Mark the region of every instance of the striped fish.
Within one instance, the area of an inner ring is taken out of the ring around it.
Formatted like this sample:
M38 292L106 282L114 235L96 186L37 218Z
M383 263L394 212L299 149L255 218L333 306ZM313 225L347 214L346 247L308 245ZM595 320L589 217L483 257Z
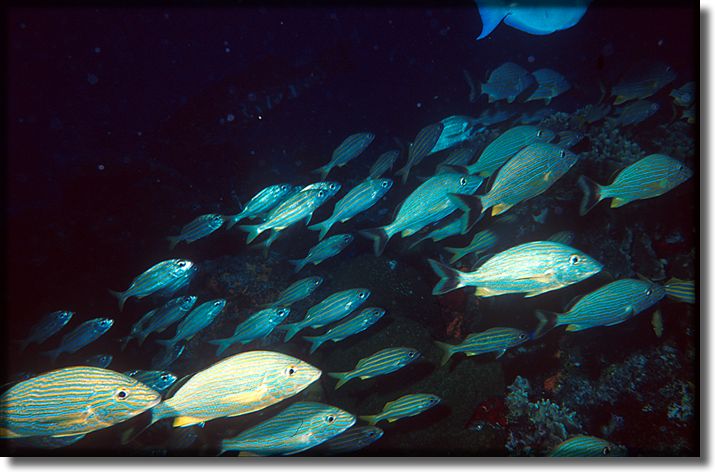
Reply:
M228 338L212 340L208 343L219 346L215 356L220 356L224 351L236 343L247 344L254 340L267 337L275 328L286 319L290 312L290 308L281 307L277 308L267 308L255 313L236 327L232 336Z
M338 193L342 186L339 183L331 181L320 181L308 185L299 189L298 191L305 192L312 190L324 190L327 194L327 198L331 198Z
M137 340L138 345L142 345L146 338L153 332L161 332L168 327L181 319L190 312L197 300L197 296L185 296L173 299L169 301L161 307L154 309L147 313L132 326L129 336L120 339L122 352L125 349L129 341L133 339Z
M524 92L536 86L535 79L526 69L512 62L506 62L492 71L491 72L486 83L481 84L481 93L487 95L489 103L501 100L507 100L508 103L512 103Z
M61 310L47 314L43 317L31 329L27 337L19 342L21 350L25 350L31 343L41 344L61 330L72 318L74 313L70 311Z
M34 436L46 436L61 437L85 434L123 422L151 408L159 402L161 398L159 394L136 380L116 372L99 367L69 367L48 372L17 384L0 396L0 438L14 438Z
M321 371L306 362L281 353L268 351L249 351L226 358L196 374L177 390L173 396L152 409L152 423L164 418L174 418L173 427L182 427L198 424L217 418L239 416L263 409L299 393L320 377Z
M151 360L152 369L157 370L168 370L177 359L184 353L186 345L185 343L178 343L167 349L160 350Z
M330 162L323 166L312 171L321 175L321 179L325 179L331 170L335 167L343 167L350 161L357 157L372 143L375 138L375 134L370 132L364 132L348 136L333 152Z
M419 358L420 354L416 349L403 347L383 349L368 357L361 359L352 371L327 374L331 377L339 379L335 387L336 390L353 378L359 378L363 380L391 373L398 370Z
M440 365L445 365L454 354L462 352L469 356L473 356L493 352L497 354L496 359L500 358L508 349L519 345L529 340L529 335L525 332L518 329L506 327L494 327L482 332L469 334L459 345L452 345L441 342L436 342L437 346L445 352Z
M477 119L469 116L453 115L445 118L440 121L443 125L443 129L437 141L431 149L430 155L458 145L472 138L477 130L476 126L479 124Z
M658 103L645 100L638 100L616 109L617 115L615 121L616 125L621 126L626 126L638 124L644 121L654 115L658 111L660 107Z
M114 320L107 318L96 318L84 322L64 336L60 344L56 349L44 352L41 354L49 356L53 363L61 353L73 353L93 342L107 332L113 326Z
M97 354L99 355L92 356L88 358L83 361L82 365L93 367L106 368L110 365L113 359L113 356L109 354Z
M225 307L226 303L226 299L215 299L203 303L192 310L181 322L177 327L176 333L173 338L162 340L155 341L169 350L178 342L184 340L188 340L212 323Z
M603 457L620 455L614 453L618 452L620 448L606 440L592 436L582 435L577 435L566 440L557 445L549 454L550 457Z
M563 75L553 69L543 68L533 71L532 75L535 79L538 85L536 89L525 101L544 100L546 105L549 105L552 99L570 90L571 85Z
M333 225L337 222L345 223L358 214L365 211L374 205L389 191L393 184L392 180L388 179L365 180L352 189L340 200L336 204L331 216L324 221L308 227L309 230L319 231L319 240L323 239Z
M322 284L324 280L323 277L317 276L312 276L296 281L280 293L277 300L270 304L270 306L277 307L283 306L288 307L294 303L304 299L313 294Z
M123 306L127 299L131 297L142 298L152 294L164 288L179 278L185 277L187 273L195 271L194 265L190 260L176 259L170 259L157 264L135 278L128 289L123 292L110 291L118 300L120 313L123 309Z
M467 167L469 174L479 174L483 176L489 176L496 171L506 162L522 149L531 144L541 142L545 143L550 142L555 138L555 134L551 130L529 125L514 126L500 135L485 148L476 162Z
M468 254L479 254L488 250L496 244L498 240L497 234L490 230L483 230L476 233L469 244L461 248L455 247L446 247L443 249L452 254L452 256L449 262L452 264L466 256Z
M453 218L446 223L440 222L442 224L424 236L418 239L410 245L410 249L415 247L422 242L428 239L437 242L450 237L462 234L464 231L465 223L464 219L461 217Z
M375 255L381 255L387 243L395 234L400 233L403 238L416 233L423 228L448 216L459 208L460 201L454 199L453 194L461 194L470 195L477 191L483 181L481 177L455 173L445 173L435 175L423 183L408 196L400 206L392 223L385 226L361 231L361 235L373 240ZM468 223L464 226L468 230L471 225L469 208L464 217Z
M433 269L441 278L433 290L434 296L467 286L476 286L476 296L489 297L512 293L525 293L525 297L532 297L579 282L594 275L602 270L602 264L580 251L569 246L549 241L536 241L519 245L494 255L490 258L474 272L462 272L433 260L429 260Z
M370 169L369 174L369 179L377 179L381 177L384 173L392 169L394 165L400 154L400 150L390 150L380 155L373 165Z
M441 398L436 395L419 393L420 394L411 394L405 395L393 401L386 403L381 413L376 415L364 416L360 416L360 419L367 421L370 425L374 425L383 420L386 420L391 423L403 418L415 416L435 406L441 402Z
M170 298L183 289L188 286L195 275L198 269L196 265L193 265L192 267L180 276L175 278L166 285L154 293L154 295L164 298Z
M684 280L674 277L666 282L665 289L667 297L677 301L692 304L696 304L695 285L693 280Z
M651 96L666 85L675 80L676 74L669 65L662 62L657 62L649 63L639 62L633 64L624 74L620 81L612 87L611 91L613 96L615 96L614 105L618 105L630 100L637 99L643 99Z
M168 371L154 370L134 370L125 372L123 374L133 378L146 385L150 388L160 393L165 391L169 388L176 382L177 378L175 375Z
M319 328L340 320L347 316L364 303L371 294L370 290L363 288L355 288L334 293L308 310L304 319L299 322L284 325L280 328L287 331L285 338L286 343L300 331L306 327Z
M250 454L263 456L290 455L305 451L319 445L345 431L355 424L356 418L352 414L333 406L315 402L296 402L285 409L275 416L245 431L233 438L224 439L221 444L221 453L228 451L239 451Z
M312 343L310 350L311 354L315 352L323 343L327 341L338 342L358 333L364 331L381 319L385 312L383 308L370 307L362 310L359 314L344 322L332 328L322 335L316 336L304 336L304 339Z
M477 149L473 147L459 147L450 152L450 153L444 161L437 166L436 173L451 172L450 168L457 167L466 167L473 159Z
M524 125L539 123L550 116L557 112L550 108L541 108L532 112L524 112L513 122Z
M539 310L536 315L540 320L540 324L535 333L534 337L539 337L554 327L566 325L566 331L574 332L602 326L614 326L630 319L659 302L666 294L664 287L646 280L636 279L621 279L610 283L580 298L567 312L559 314Z
M687 108L693 105L695 101L697 91L695 87L695 83L691 81L678 88L671 91L670 96L673 97L673 103L683 108Z
M402 183L406 183L411 168L418 165L427 155L431 153L435 145L438 141L444 129L444 125L441 121L427 126L418 133L409 149L408 156L408 160L405 166L394 174L402 176Z
M351 234L338 234L321 241L310 249L306 257L302 259L292 260L288 261L295 266L294 272L297 273L310 263L317 265L328 259L337 255L349 245L353 242L354 238Z
M179 235L166 237L169 242L169 250L172 250L180 242L184 241L190 243L207 236L219 229L223 224L225 220L224 216L216 214L206 214L198 217L183 227Z
M693 174L692 170L687 167L680 161L661 154L651 154L621 170L610 185L599 185L585 176L580 177L578 183L584 194L580 209L580 214L584 215L603 199L612 198L611 208L617 208L637 200L653 198L664 194L688 180Z
M508 110L496 108L487 108L477 117L478 123L486 127L501 123L515 116L517 112Z
M572 231L562 231L553 234L546 240L559 243L566 245L571 245L575 238L575 233Z
M27 447L45 449L56 449L70 446L86 437L86 433L78 435L57 437L49 436L35 436L16 439L16 443L21 447Z
M319 449L320 454L331 455L347 454L353 452L363 449L380 439L384 432L381 428L374 426L354 426L341 434L336 436L322 444Z
M252 197L241 211L237 214L226 217L226 229L230 229L234 225L241 220L247 218L254 218L261 214L270 210L290 194L293 190L293 186L286 183L268 186Z
M576 117L583 122L588 124L592 124L597 122L605 118L611 111L611 105L605 104L590 104L578 110L575 114Z

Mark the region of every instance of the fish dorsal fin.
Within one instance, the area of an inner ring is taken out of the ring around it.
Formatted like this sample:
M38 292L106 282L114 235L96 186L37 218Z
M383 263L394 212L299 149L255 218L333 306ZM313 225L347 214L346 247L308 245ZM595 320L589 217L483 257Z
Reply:
M176 381L167 391L164 397L166 399L172 398L181 387L196 374L189 374Z
M474 271L479 267L484 264L487 260L493 256L493 254L491 253L487 253L485 254L484 254L480 257L477 260L471 268L471 271Z
M568 312L572 310L576 303L580 300L582 296L580 295L574 295L576 296L572 297L565 307L564 312Z
M640 273L636 273L636 276L641 280L649 283L653 283L652 280Z

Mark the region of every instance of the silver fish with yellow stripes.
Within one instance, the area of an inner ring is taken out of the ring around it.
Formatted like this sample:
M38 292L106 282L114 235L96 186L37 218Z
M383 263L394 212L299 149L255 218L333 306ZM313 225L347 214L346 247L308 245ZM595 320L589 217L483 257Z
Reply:
M264 338L268 336L274 329L277 326L285 320L290 313L290 309L285 307L279 307L277 308L267 308L259 311L253 314L247 319L236 327L232 336L228 338L212 340L208 343L219 346L215 355L219 356L227 349L235 343L247 344L257 339Z
M191 339L197 333L212 323L215 319L222 311L226 304L226 300L222 299L215 299L203 303L192 310L181 322L177 327L176 333L173 338L155 341L169 350L179 341Z
M205 237L211 234L220 228L225 221L225 217L218 214L205 214L196 218L182 228L179 235L166 237L169 242L169 250L172 250L180 242L184 241L187 243L191 243L197 240Z
M580 177L578 183L584 194L580 209L580 214L585 216L599 201L612 197L611 208L617 208L634 201L658 197L673 189L692 177L693 173L683 162L663 154L651 154L621 170L610 185L599 185L584 175Z
M381 308L371 307L364 309L358 314L350 319L332 328L322 335L314 336L304 336L304 339L312 343L310 350L311 354L317 350L325 341L339 342L351 336L364 331L381 319L385 315L385 310Z
M597 457L624 456L626 452L624 448L615 445L607 440L592 436L582 435L576 435L558 444L549 454L550 457Z
M460 344L456 345L440 342L434 342L445 353L440 364L444 366L455 353L464 353L468 356L473 356L493 352L497 354L496 359L500 358L508 349L519 345L530 339L529 335L524 331L519 329L506 327L494 327L482 332L469 334Z
M479 254L488 250L496 244L498 240L497 235L492 231L487 229L477 232L472 239L469 244L463 247L446 247L443 249L452 254L452 256L449 262L452 264L469 254Z
M304 299L313 294L322 284L324 280L323 277L317 276L312 276L296 281L280 293L275 301L266 306L280 307L283 306L288 307L292 304Z
M431 153L440 136L444 129L444 125L441 121L424 127L417 135L414 141L409 148L408 155L408 159L406 165L395 173L396 176L401 174L402 178L402 183L406 183L411 168L418 165L427 155Z
M370 290L363 288L356 288L337 292L329 296L319 303L313 306L308 310L304 319L299 322L284 325L279 328L287 331L285 338L286 343L300 331L306 327L319 328L340 320L347 316L365 302L371 294Z
M617 126L627 126L639 124L654 115L658 111L660 107L658 103L645 100L638 100L618 108L615 110L616 114L615 122Z
M551 142L555 137L554 131L535 126L523 125L511 128L500 135L485 148L476 162L466 168L470 174L479 174L483 176L489 176L496 171L506 162L522 149L528 145L539 142Z
M130 377L107 369L81 366L55 370L16 384L0 397L0 438L16 438L34 436L50 436L57 437L74 436L99 430L127 420L155 406L161 399L159 393Z
M333 406L315 402L296 402L273 417L241 433L233 438L224 439L221 444L221 453L228 451L239 451L243 454L249 454L263 456L290 455L305 451L319 445L345 431L353 425L356 420L355 416L339 408Z
M335 387L336 390L353 378L359 378L363 380L394 372L414 361L420 357L420 353L416 349L405 347L398 347L394 348L387 348L379 351L372 355L360 360L353 370L347 372L329 373L328 376L339 379Z
M674 277L666 282L665 286L666 295L667 297L676 301L692 304L696 303L695 285L693 280L685 280Z
M321 241L310 249L306 257L302 259L290 260L288 261L295 266L294 272L297 273L310 263L317 265L328 259L337 255L353 242L354 238L351 234L339 234L328 237L326 240Z
M251 198L242 210L237 214L226 217L226 229L229 229L241 220L247 218L254 218L261 214L269 211L292 192L294 188L289 184L283 183L269 186L263 189Z
M537 89L524 101L544 100L545 105L549 105L552 99L570 90L571 85L565 77L560 73L552 69L546 68L542 68L531 72L537 83Z
M375 255L381 255L387 243L395 234L400 233L403 238L416 233L423 228L448 216L459 208L451 194L461 194L470 195L477 191L483 180L480 176L454 173L444 173L435 175L423 183L408 196L400 206L392 223L382 227L359 231L364 236L373 240ZM467 222L465 226L467 231L472 223L469 212L463 216Z
M345 223L358 214L367 210L377 203L390 189L394 183L389 179L375 179L364 181L354 187L340 200L335 205L332 215L325 220L314 225L308 227L309 230L319 231L319 240L323 239L333 225L337 222Z
M542 310L536 311L541 323L533 336L539 337L554 327L566 325L566 331L574 332L602 326L613 326L631 319L635 316L659 302L666 294L665 288L655 283L646 280L636 279L621 279L610 283L580 298L567 312L559 314L547 312Z
M177 390L173 396L152 409L152 423L164 418L174 418L173 427L182 427L198 424L217 418L238 416L261 410L299 393L320 377L321 371L306 362L281 353L269 351L248 351L227 358L196 374Z
M27 337L20 341L20 350L25 350L32 343L41 344L60 331L63 327L67 325L74 315L73 311L59 310L47 314L40 319L31 329Z
M347 137L333 152L330 162L323 166L311 172L320 173L322 179L325 179L331 170L335 167L342 167L352 160L357 157L372 143L375 138L375 134L370 132L363 132L354 134Z
M626 71L618 83L612 87L611 91L613 96L615 96L614 105L618 105L634 99L643 99L651 96L675 79L677 75L669 65L659 62L639 62L632 64L630 68Z
M123 374L133 378L146 385L150 388L158 392L163 392L172 386L177 381L177 377L169 371L153 370L134 370L125 372Z
M506 62L490 72L487 82L481 84L481 93L487 95L490 103L501 100L505 100L509 103L513 103L520 95L536 86L536 82L533 76L524 68L512 62Z
M369 179L377 179L381 177L384 173L392 169L397 159L399 158L400 152L399 150L389 150L379 156L375 162L370 169L369 174Z
M381 428L369 425L367 426L354 426L341 434L332 438L321 445L315 452L324 455L335 455L351 453L365 448L378 440L383 436L384 432Z
M437 295L468 286L476 287L476 296L489 297L512 293L525 293L525 297L532 297L582 281L600 272L603 266L585 253L569 246L549 241L536 241L519 245L494 255L473 272L462 272L433 260L429 260L433 269L441 279L434 288L432 294Z
M440 121L443 125L443 129L437 141L431 149L430 154L436 153L449 148L456 146L469 140L476 134L480 120L472 117L460 115L452 115L445 118Z
M62 339L59 346L55 349L41 353L48 356L54 362L60 354L68 352L73 353L77 351L96 340L108 331L114 325L114 320L107 318L96 318L84 322L68 333Z
M187 276L187 274L192 273L196 270L194 265L191 261L182 259L170 259L156 264L135 278L128 289L122 292L109 291L118 299L119 305L119 311L121 312L127 299L131 297L142 298L152 294Z
M129 335L120 339L121 345L121 350L125 349L130 340L136 339L138 345L142 345L148 336L154 332L159 333L163 331L168 327L180 320L191 311L197 300L197 296L183 296L170 300L162 306L152 310L139 319L132 327Z
M386 403L381 413L374 415L364 416L360 416L361 419L367 422L371 425L374 425L381 421L386 420L391 423L403 418L415 416L435 406L441 402L441 398L438 395L419 393L405 395L393 401Z
M437 227L410 245L410 249L415 247L425 240L432 240L434 243L450 237L462 234L465 230L465 219L458 215L457 217L447 221L448 222L441 221Z

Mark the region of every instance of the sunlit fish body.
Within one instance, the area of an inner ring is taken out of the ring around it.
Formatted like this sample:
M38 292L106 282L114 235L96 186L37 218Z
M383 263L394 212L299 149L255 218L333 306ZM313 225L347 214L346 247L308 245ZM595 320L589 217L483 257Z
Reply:
M687 108L691 106L695 103L696 93L695 82L691 81L678 88L671 91L670 95L673 99L673 102L680 107Z
M402 183L406 183L411 168L417 166L428 154L432 153L434 147L438 141L444 129L444 125L441 121L427 126L418 133L409 149L408 156L408 160L405 166L394 174L402 176Z
M41 344L61 330L72 318L74 314L72 311L61 310L47 314L37 323L32 327L28 336L20 342L21 351L25 349L32 343Z
M549 105L552 99L570 90L571 85L565 77L560 73L552 69L544 68L531 72L538 85L537 89L524 101L544 100L546 105Z
M381 421L386 420L391 423L403 418L415 416L435 406L441 402L441 398L436 395L419 393L405 395L393 401L386 403L381 413L375 415L365 416L361 416L360 419L367 421L370 425L374 425Z
M676 74L670 66L662 62L654 62L648 63L640 62L632 65L624 74L619 82L611 88L612 96L615 96L614 105L618 105L626 102L630 100L643 99L653 95L666 85L675 80Z
M180 320L191 311L197 300L197 296L184 296L170 300L162 306L152 310L146 314L132 326L129 336L122 338L121 350L125 349L130 340L135 339L139 345L142 345L148 335L154 332L161 332L176 322Z
M581 435L577 435L566 440L557 445L549 454L550 457L604 457L625 455L625 451L612 443L606 440L592 436Z
M88 358L83 361L82 365L93 367L106 368L110 365L113 359L113 356L109 354L97 354L99 355L92 356Z
M342 167L352 160L357 157L372 143L375 138L375 134L370 132L364 132L351 135L346 138L333 152L332 157L329 163L312 171L320 174L322 179L325 179L333 167Z
M359 361L353 370L347 372L333 373L327 374L331 377L339 379L335 387L336 390L353 378L359 378L363 380L391 373L400 369L419 358L420 354L416 349L404 347L398 347L394 348L387 348L380 351Z
M509 103L513 102L524 92L535 87L536 83L534 77L524 68L512 62L506 62L492 71L489 76L487 82L481 85L481 90L482 94L486 94L490 103L501 100L505 100Z
M310 350L311 354L317 350L321 345L327 341L338 342L364 331L381 319L385 315L385 310L381 308L370 307L363 309L360 313L348 320L335 326L322 335L314 336L304 336L304 339L312 343Z
M468 116L452 115L441 120L443 128L438 140L431 149L430 153L435 153L458 145L471 139L476 132L478 123L476 119Z
M444 353L441 363L444 366L455 353L464 353L468 356L474 356L492 352L497 354L497 358L501 357L508 349L519 345L529 340L529 335L525 332L518 329L506 327L494 327L482 332L469 334L459 345L452 345L440 342L436 342L437 345Z
M343 433L327 441L320 446L320 454L331 455L347 454L353 452L363 449L380 439L384 432L381 428L374 426L354 426Z
M506 0L476 0L482 22L482 30L477 40L483 39L491 33L498 25L503 20L506 25L524 32L534 35L546 35L573 27L580 21L587 9L590 0L574 0L552 4L529 3L523 4Z
M307 264L311 263L317 265L326 260L337 255L353 242L354 238L351 234L338 234L329 237L312 247L305 258L296 260L288 261L295 266L294 272L296 273L303 269Z
M283 306L288 307L294 303L304 299L313 294L322 284L324 280L323 277L317 276L312 276L296 281L280 293L276 301L275 301L269 305L277 307Z
M226 228L229 229L239 221L246 218L254 218L263 213L267 212L289 195L293 189L291 185L285 183L268 186L252 197L242 210L237 214L226 217Z
M103 335L112 327L114 320L106 318L96 318L84 322L64 336L60 344L56 349L45 352L42 354L49 356L54 362L61 353L73 353L93 342Z
M469 244L467 246L459 248L455 247L445 247L446 251L452 254L452 256L449 262L451 264L461 259L469 254L478 254L487 251L497 243L498 239L497 235L492 230L483 230L476 233Z
M479 174L483 176L489 176L499 169L508 160L525 147L531 144L541 142L549 142L553 140L555 135L551 130L529 125L523 125L511 128L500 135L485 148L476 162L467 167L469 174Z
M615 119L618 126L625 126L639 124L654 115L658 111L659 107L657 103L646 100L639 100L630 102L622 107L616 109L617 115Z
M264 338L268 336L274 329L277 326L284 321L290 312L289 308L282 307L278 308L267 308L251 315L248 319L238 325L234 331L233 335L228 338L209 341L209 343L219 346L215 355L219 356L227 349L235 343L247 344L257 339Z
M121 312L127 299L131 297L142 298L152 294L176 282L176 280L185 278L187 274L195 271L193 263L189 260L177 259L170 259L157 264L135 278L128 289L123 292L119 292L109 291L119 300L119 311Z
M400 154L400 150L390 150L380 155L370 169L369 174L369 179L377 179L381 177L384 173L392 169L394 165Z
M665 288L667 297L677 301L692 304L696 303L695 285L693 280L684 280L673 277L665 283Z
M176 382L177 378L175 375L167 371L153 370L134 370L132 371L124 372L124 374L137 380L152 389L160 393L165 391L169 388Z
M206 214L198 217L183 227L179 235L168 237L169 245L170 250L174 248L178 243L183 241L190 243L207 236L219 229L223 224L225 220L224 216L216 214Z

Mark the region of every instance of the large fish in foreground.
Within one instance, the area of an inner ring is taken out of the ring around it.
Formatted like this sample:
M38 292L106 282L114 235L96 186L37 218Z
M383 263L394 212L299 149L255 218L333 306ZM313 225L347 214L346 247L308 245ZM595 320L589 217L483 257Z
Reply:
M114 320L106 318L96 318L84 322L64 336L60 344L56 349L45 352L42 354L49 356L54 362L60 354L67 352L72 353L77 351L96 340L104 334L113 326Z
M436 341L436 345L445 352L440 364L445 365L454 354L462 352L469 356L473 356L493 352L497 354L496 358L500 357L509 349L525 342L530 339L529 335L525 332L519 329L506 327L494 327L482 332L469 334L459 345L452 345Z
M212 340L208 343L219 346L215 355L219 356L227 349L235 343L248 344L254 340L267 337L274 329L278 325L283 322L290 313L290 309L285 307L267 308L251 315L248 319L241 323L236 327L232 336L228 338Z
M578 183L584 194L580 209L580 214L585 216L599 201L612 197L611 208L617 208L637 200L653 198L664 194L676 187L690 178L693 173L683 162L662 154L651 154L620 171L616 177L610 185L599 185L584 175L580 177Z
M475 294L483 298L512 293L525 293L525 297L532 297L582 281L602 271L602 265L586 254L569 246L549 241L535 241L516 246L492 256L474 272L462 272L430 259L429 261L433 269L441 278L434 288L432 294L439 295L460 288L468 286L476 287Z
M483 39L491 33L499 24L503 20L506 25L533 35L546 35L573 27L580 21L587 9L590 0L571 0L552 4L537 2L524 2L520 3L507 0L476 0L482 22L482 30L477 40Z
M234 225L241 220L247 218L254 218L261 214L270 210L288 196L293 191L293 187L288 184L284 183L269 186L265 188L252 197L242 210L237 214L226 217L226 229L230 229Z
M476 162L467 167L469 174L479 174L483 176L490 176L519 151L528 145L538 142L550 142L555 138L555 134L550 130L535 126L524 125L511 128L500 135L489 144L482 152Z
M372 143L375 138L375 134L370 132L364 132L348 136L333 152L331 160L325 165L312 171L321 175L321 179L325 179L333 167L342 167L352 160L357 157Z
M367 421L369 425L374 425L381 421L386 420L391 423L403 418L415 416L435 406L441 402L441 398L436 395L419 393L421 394L408 394L385 404L381 413L375 415L365 416L360 416L360 419Z
M146 271L135 278L128 289L123 292L109 291L118 299L119 305L119 311L121 312L127 299L131 297L142 298L152 294L176 282L177 279L183 279L189 274L196 270L194 265L190 260L176 259L170 259L159 263L153 266Z
M161 399L159 393L130 377L110 370L93 367L68 367L43 374L16 384L0 397L0 438L16 438L34 436L44 436L63 437L85 434L123 422L155 406Z
M414 361L420 357L420 353L416 349L404 347L398 347L394 348L387 348L380 351L359 361L353 370L347 372L329 373L328 376L339 379L335 387L336 390L353 378L359 378L363 380L394 372Z
M168 237L170 251L180 242L184 241L190 243L210 235L221 227L225 221L225 217L217 214L205 214L196 218L182 228L179 235Z
M20 342L20 349L23 350L32 343L41 344L61 330L72 318L74 314L72 311L60 310L48 314L41 318L31 329L27 337Z
M288 261L295 266L294 271L296 274L308 264L317 265L328 259L337 255L353 242L354 238L351 234L338 234L329 237L325 240L321 241L310 249L306 257L302 259L290 260Z

